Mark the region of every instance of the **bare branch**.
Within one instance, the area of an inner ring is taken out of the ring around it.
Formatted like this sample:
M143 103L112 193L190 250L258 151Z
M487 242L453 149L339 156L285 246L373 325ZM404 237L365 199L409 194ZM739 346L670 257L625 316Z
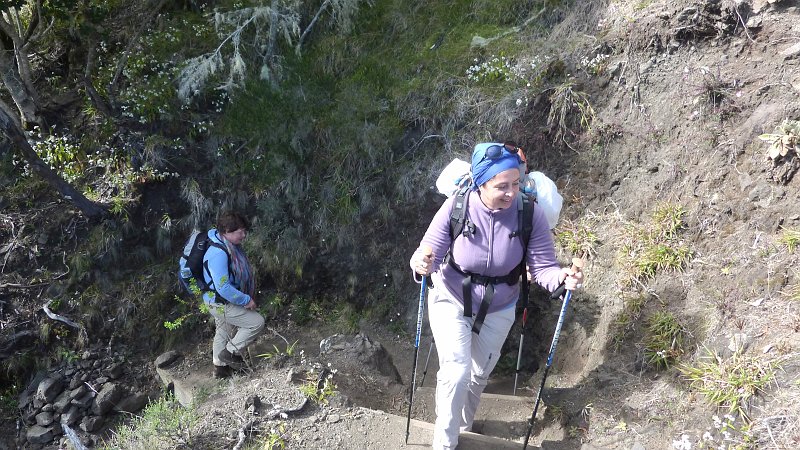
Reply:
M81 329L81 326L67 318L58 314L54 313L50 310L49 305L52 303L53 299L50 299L42 308L45 313L50 319L54 320L59 321L69 326L77 329Z

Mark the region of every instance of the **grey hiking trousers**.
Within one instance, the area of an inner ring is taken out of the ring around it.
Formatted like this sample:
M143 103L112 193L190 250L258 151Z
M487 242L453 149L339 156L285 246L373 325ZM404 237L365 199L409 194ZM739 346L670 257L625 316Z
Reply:
M210 305L210 313L215 318L216 330L213 342L213 348L212 352L214 365L221 366L227 365L218 358L219 354L224 348L233 354L241 354L244 349L258 337L264 327L265 320L258 312L246 309L244 307L228 303L221 306Z

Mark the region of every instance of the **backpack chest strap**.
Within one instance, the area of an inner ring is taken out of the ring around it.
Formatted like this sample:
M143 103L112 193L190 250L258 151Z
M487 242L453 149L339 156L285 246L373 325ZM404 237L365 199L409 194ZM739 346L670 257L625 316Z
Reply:
M464 271L457 265L451 256L448 261L448 265L465 278L462 281L462 296L464 303L464 317L472 317L472 284L475 283L486 287L486 290L473 324L472 330L475 334L479 334L489 308L492 302L495 288L495 285L503 283L512 286L519 282L520 276L520 267L518 266L510 273L504 276L491 277Z

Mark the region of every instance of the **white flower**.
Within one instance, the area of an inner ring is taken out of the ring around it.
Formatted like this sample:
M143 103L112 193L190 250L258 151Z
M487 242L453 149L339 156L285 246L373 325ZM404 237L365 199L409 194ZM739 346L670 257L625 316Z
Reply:
M522 99L518 98L516 101L516 106L521 106L523 102Z
M689 436L683 433L680 440L674 440L672 445L675 450L692 450L692 445L689 440Z

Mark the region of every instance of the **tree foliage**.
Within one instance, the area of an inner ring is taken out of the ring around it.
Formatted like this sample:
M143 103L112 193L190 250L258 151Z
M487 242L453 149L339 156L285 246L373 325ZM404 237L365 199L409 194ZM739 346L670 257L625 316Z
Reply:
M228 91L242 84L251 65L259 67L258 76L276 87L280 81L283 68L281 50L282 46L294 47L298 54L306 38L323 13L328 12L338 30L346 34L351 30L353 18L364 0L324 0L305 29L301 30L302 18L302 2L298 0L273 0L269 6L256 6L215 13L213 19L215 28L222 41L211 52L189 59L178 77L178 97L185 102L205 89L209 82L218 76L221 80L217 87Z

